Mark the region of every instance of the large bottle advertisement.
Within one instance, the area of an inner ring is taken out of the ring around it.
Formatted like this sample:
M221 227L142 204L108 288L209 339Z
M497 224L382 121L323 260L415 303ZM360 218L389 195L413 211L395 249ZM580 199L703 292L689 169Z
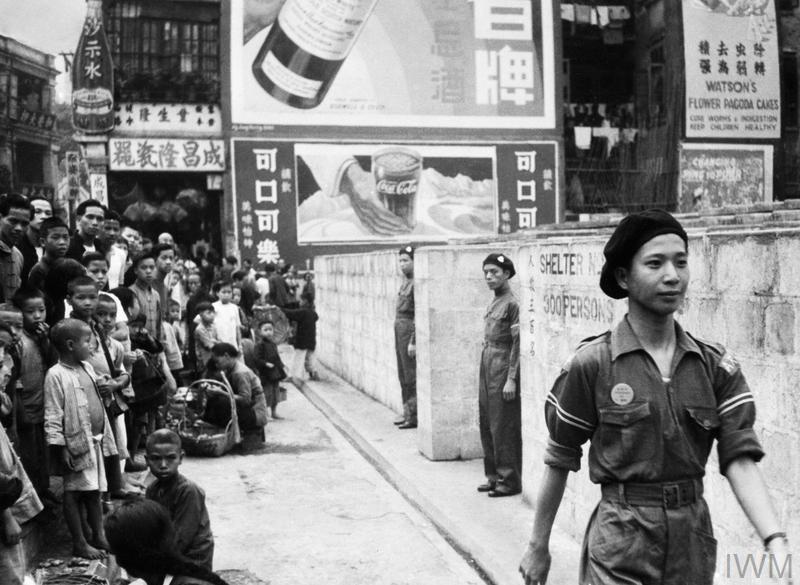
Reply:
M555 124L552 3L527 0L346 0L335 2L320 0L231 0L231 90L233 123L287 126L333 126L449 128L553 128Z

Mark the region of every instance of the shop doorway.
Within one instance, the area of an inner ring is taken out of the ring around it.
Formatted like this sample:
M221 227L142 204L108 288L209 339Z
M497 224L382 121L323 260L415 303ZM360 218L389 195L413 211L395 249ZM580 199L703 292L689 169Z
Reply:
M199 248L219 252L222 248L221 226L222 208L222 192L206 190L206 175L197 173L109 173L109 207L134 224L142 233L143 237L156 241L161 232L170 232L182 256L195 257Z

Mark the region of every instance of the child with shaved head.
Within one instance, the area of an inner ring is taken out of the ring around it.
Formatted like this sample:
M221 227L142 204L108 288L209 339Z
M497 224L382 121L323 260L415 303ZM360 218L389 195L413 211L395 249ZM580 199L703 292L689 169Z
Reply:
M175 529L176 548L183 556L207 569L212 570L214 543L203 490L196 484L179 473L178 469L182 461L183 453L180 437L173 431L166 429L155 430L148 436L146 444L147 460L150 471L157 479L147 488L146 497L162 505L168 510Z
M45 434L54 462L61 462L60 471L63 476L64 496L64 514L73 542L73 554L90 559L101 558L108 547L103 529L100 492L107 489L103 457L116 456L117 450L112 431L97 385L97 374L86 361L90 357L92 331L86 323L77 319L63 319L51 329L51 340L59 355L59 362L49 369L45 377ZM90 534L84 533L81 516L81 507L85 508Z

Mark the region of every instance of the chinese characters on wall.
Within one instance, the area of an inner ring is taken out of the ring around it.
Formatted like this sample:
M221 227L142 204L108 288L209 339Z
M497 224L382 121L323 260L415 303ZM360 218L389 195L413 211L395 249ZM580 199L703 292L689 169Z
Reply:
M214 172L225 171L225 159L224 142L220 140L196 139L112 138L109 143L110 170L148 171L183 171Z

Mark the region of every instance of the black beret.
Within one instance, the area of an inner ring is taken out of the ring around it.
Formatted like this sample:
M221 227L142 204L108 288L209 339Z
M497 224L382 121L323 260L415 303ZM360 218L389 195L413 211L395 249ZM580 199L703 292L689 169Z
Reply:
M407 255L411 258L413 259L414 255L414 249L412 246L408 245L401 248L400 249L398 253L399 255L403 255L403 254Z
M482 266L489 264L497 266L504 270L508 270L510 274L509 278L513 277L516 273L513 262L505 254L490 253L483 262Z
M604 248L605 262L601 272L600 286L604 293L612 298L621 299L628 295L627 291L620 287L614 274L615 268L628 266L637 251L648 241L660 235L669 234L675 234L681 237L686 244L688 237L680 223L669 213L660 209L652 209L631 214L622 219Z

